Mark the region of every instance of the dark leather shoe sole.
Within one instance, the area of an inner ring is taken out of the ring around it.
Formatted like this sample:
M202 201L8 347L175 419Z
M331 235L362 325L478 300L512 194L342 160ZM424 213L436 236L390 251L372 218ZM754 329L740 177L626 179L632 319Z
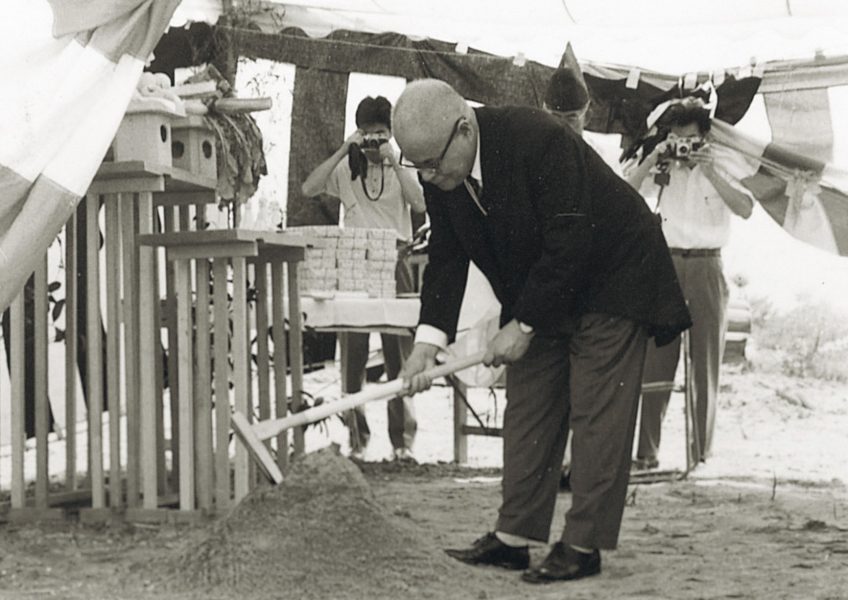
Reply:
M511 570L523 570L528 568L529 564L529 557L525 560L505 561L504 560L491 562L475 558L470 558L463 555L463 551L458 551L447 549L443 551L449 556L454 559L469 565L476 566L491 566Z
M574 572L564 573L553 573L544 568L538 569L531 569L522 574L521 579L525 582L535 584L542 584L553 583L559 581L566 581L575 580L599 574L601 570L600 566L598 565L585 570L578 570Z

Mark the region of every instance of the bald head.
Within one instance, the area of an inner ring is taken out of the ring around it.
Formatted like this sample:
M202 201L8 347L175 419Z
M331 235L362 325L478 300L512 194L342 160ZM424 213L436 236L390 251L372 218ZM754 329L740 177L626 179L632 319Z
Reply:
M459 117L467 114L469 108L464 99L446 82L435 79L424 79L414 81L407 85L395 105L393 113L395 136L401 148L413 154L419 149L435 141L444 142Z
M421 170L422 176L440 186L455 185L457 177L460 183L470 169L476 155L477 125L473 110L459 94L448 83L434 79L423 79L414 81L407 85L395 104L392 115L394 136L405 157L418 164L431 162L445 156L437 173L425 174L426 169Z

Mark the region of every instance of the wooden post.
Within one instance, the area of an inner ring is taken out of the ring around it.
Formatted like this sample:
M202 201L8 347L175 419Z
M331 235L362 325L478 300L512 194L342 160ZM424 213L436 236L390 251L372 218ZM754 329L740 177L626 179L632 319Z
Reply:
M232 314L233 330L232 352L234 367L234 410L241 412L252 422L252 416L249 411L248 402L248 387L250 383L248 376L249 363L247 334L246 269L246 262L244 257L234 257L232 261L233 269L233 310ZM249 492L249 474L250 462L247 450L243 444L236 444L235 469L235 486L234 495L236 503Z
M230 503L230 467L228 445L230 425L229 374L229 319L227 289L228 262L226 258L215 258L213 262L214 342L214 379L215 411L215 500L218 511L226 509Z
M156 318L157 289L156 248L141 245L138 249L138 265L139 281L138 288L139 314L139 405L140 441L140 459L143 509L156 509L158 505L157 440L157 392L156 363L161 362L159 322ZM154 233L152 192L141 192L138 197L138 234Z
M272 333L274 348L274 383L275 405L275 418L283 418L288 414L287 381L287 347L285 334L284 291L284 279L283 262L277 259L271 262L272 286ZM277 456L277 464L283 473L287 469L288 461L288 432L284 431L276 438Z
M25 404L25 317L24 292L22 291L14 300L10 308L10 318L11 338L10 343L11 357L11 398L10 423L12 456L11 508L23 508L25 504L25 487L24 468L25 434L24 408Z
M167 262L164 249L156 249L154 254L155 260L154 294L155 300L154 307L155 315L154 319L156 330L156 350L154 368L155 379L156 441L156 462L157 484L159 494L165 495L169 490L169 474L166 469L166 445L164 426L164 372L166 368L166 361L162 361L161 331L163 324L163 309L167 314L167 308L163 308L159 265L164 263L167 269ZM155 207L154 212L157 218L154 224L156 233L162 233L163 224L159 209Z
M126 412L126 458L127 506L138 507L140 500L140 430L138 329L138 248L136 244L136 206L133 194L126 193L119 196L122 250L123 298L124 356Z
M350 333L342 331L337 334L337 340L339 348L340 382L340 390L343 396L352 393L348 386L349 378L350 360L349 356L350 344ZM352 409L345 412L341 415L345 424L349 431L349 438L351 441L356 440L357 447L360 439L355 411ZM352 443L351 452L360 448L355 447ZM354 390L357 392L361 390Z
M66 491L77 490L76 444L77 440L76 404L77 396L77 360L78 356L77 335L77 218L75 210L65 227L65 351L65 406L67 426L65 440L65 452L66 456L65 473Z
M165 269L166 295L165 304L168 346L168 357L167 362L170 417L170 445L172 469L170 478L166 480L170 482L170 487L176 486L180 480L180 453L178 452L180 431L179 416L179 373L177 329L176 299L174 275L175 264L166 258ZM172 232L177 231L177 206L164 206L164 213L165 232Z
M46 253L37 266L35 271L34 300L34 341L35 399L36 469L35 502L36 508L47 509L49 470L48 460L49 406L47 384L48 380L47 329L47 293L47 256Z
M122 502L121 451L121 363L120 340L120 295L121 233L118 195L107 195L105 203L106 289L107 300L106 304L107 322L107 386L106 395L109 423L109 506L120 507Z
M303 376L303 338L302 331L303 327L296 262L287 262L290 324L289 351L292 385L292 409L296 411L302 406ZM294 432L294 452L299 455L304 453L304 441L302 429L298 428Z
M87 368L86 372L88 395L88 456L89 470L92 492L92 509L105 508L105 492L103 466L102 421L103 396L102 381L103 368L102 359L101 320L99 302L100 297L99 266L99 194L87 194L86 199L87 287L87 330L86 334L87 346Z
M209 307L210 264L208 259L203 258L195 261L196 277L196 303L195 312L196 334L196 369L194 403L196 466L196 492L199 509L211 509L213 502L213 483L214 479L213 460L212 431L211 373ZM205 222L205 206L199 203L196 207L197 229L203 229Z
M260 420L266 420L271 417L270 396L270 365L268 335L268 290L267 281L268 275L267 262L259 260L254 265L256 296L256 325L257 347L258 402L259 416ZM270 449L270 441L265 443Z
M177 345L171 349L176 355L178 366L178 420L179 434L178 438L179 470L179 488L180 510L189 511L195 509L194 468L193 391L192 297L191 261L183 259L174 261L174 288L177 304ZM174 427L172 423L172 441ZM171 381L172 390L175 382Z
M453 402L454 424L454 462L462 464L467 462L467 437L463 429L466 423L467 417L467 408L462 399L463 394L467 398L467 388L459 379L454 377L452 382L453 384Z

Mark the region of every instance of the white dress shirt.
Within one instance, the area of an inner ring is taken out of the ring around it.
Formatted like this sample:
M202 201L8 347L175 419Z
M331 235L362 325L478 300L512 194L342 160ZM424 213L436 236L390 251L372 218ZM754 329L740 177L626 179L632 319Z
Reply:
M662 228L669 247L688 249L715 249L725 247L730 235L730 217L732 212L698 165L691 169L684 161L672 161L669 169L670 181L660 192L660 187L654 182L654 168L644 180L639 191L646 198L659 196L657 211L662 219ZM751 193L741 184L740 180L753 174L755 168L739 154L727 148L713 144L714 168L718 175L739 191L750 197Z
M417 328L415 338L415 343L426 343L434 345L442 349L446 348L448 344L448 337L447 333L431 325L425 324L420 324ZM476 156L470 174L470 176L477 180L481 191L483 189L483 185L480 155L480 137L478 131Z

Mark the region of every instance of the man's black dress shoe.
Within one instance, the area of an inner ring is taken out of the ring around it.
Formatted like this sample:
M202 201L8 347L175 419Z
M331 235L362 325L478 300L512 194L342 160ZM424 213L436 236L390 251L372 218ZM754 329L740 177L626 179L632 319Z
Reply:
M539 566L526 571L522 575L522 580L529 583L549 583L557 581L572 580L598 574L601 570L601 559L599 551L595 550L590 554L579 552L563 542L557 542L549 554Z
M527 569L529 565L529 552L527 546L519 547L509 546L500 541L495 533L491 532L475 541L469 549L446 549L445 553L451 557L467 564L476 565L490 565L513 570Z

